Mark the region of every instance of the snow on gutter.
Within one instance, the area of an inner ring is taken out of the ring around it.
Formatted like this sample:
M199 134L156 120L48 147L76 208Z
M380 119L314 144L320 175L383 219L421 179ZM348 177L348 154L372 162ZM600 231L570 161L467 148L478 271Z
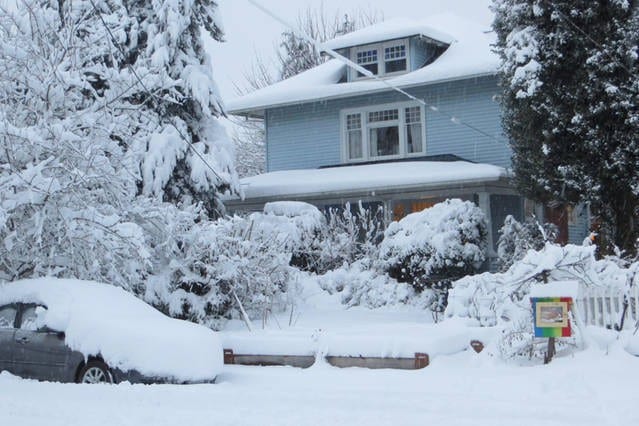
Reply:
M405 190L420 189L497 181L510 176L504 168L487 164L477 164L463 161L445 162L415 161L329 168L277 171L242 179L241 183L246 200L260 198L277 197L328 196L348 192ZM238 200L238 197L230 197L225 200Z

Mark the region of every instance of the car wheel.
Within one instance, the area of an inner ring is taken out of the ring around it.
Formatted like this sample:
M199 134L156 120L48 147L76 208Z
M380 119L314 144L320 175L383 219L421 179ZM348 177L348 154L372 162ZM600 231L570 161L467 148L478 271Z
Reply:
M104 362L97 360L91 360L82 368L78 376L78 383L87 383L91 384L100 383L113 383L113 377L108 367Z

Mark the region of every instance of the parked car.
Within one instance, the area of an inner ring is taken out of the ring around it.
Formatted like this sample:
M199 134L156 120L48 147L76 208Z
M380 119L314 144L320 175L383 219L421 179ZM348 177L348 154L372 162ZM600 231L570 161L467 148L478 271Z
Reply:
M190 383L213 382L222 367L222 349L215 332L202 326L170 318L123 290L109 285L86 281L43 278L0 285L0 369L21 377L40 380L85 383L116 383L124 381L135 383Z

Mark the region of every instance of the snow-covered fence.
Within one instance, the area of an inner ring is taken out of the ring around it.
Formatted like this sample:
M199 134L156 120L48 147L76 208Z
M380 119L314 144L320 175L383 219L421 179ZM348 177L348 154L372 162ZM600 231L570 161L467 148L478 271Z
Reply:
M599 288L593 287L583 289L581 295L576 301L576 305L582 318L586 325L599 326L609 328L613 328L621 326L621 320L624 309L624 301L628 302L623 328L634 328L639 320L639 287L634 286L626 292L621 289L610 287Z

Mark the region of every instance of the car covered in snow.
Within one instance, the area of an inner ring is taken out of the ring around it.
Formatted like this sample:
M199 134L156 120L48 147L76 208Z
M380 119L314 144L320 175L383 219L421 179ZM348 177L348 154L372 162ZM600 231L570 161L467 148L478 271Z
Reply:
M194 383L213 382L221 370L223 362L222 348L216 333L206 327L168 317L124 290L110 285L87 281L49 278L42 278L0 284L0 370L25 378L53 381L87 383L115 383L126 381L133 383Z

